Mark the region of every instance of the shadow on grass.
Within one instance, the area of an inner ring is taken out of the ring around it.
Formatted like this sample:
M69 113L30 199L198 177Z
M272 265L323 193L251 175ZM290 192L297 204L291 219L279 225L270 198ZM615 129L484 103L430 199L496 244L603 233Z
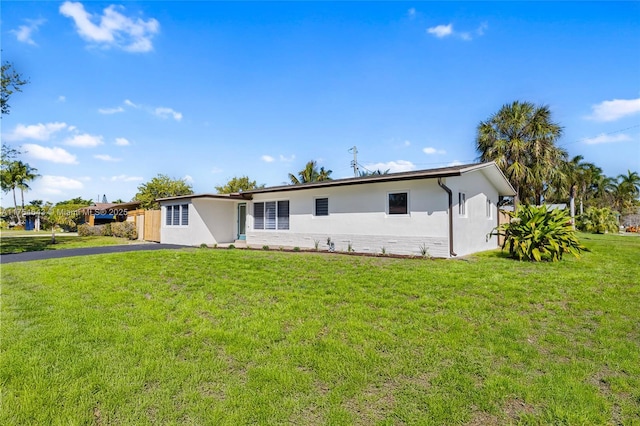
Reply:
M78 237L66 236L56 236L56 244L52 244L52 239L50 235L49 236L33 237L3 237L0 241L0 254L6 254L27 252L38 251L51 250L59 248L64 248L63 246L73 241L77 241Z

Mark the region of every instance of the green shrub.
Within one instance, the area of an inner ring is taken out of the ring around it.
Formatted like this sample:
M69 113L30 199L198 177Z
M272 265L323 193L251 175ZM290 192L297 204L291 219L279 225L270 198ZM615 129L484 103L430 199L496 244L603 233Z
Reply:
M557 261L561 259L564 253L570 253L577 257L586 248L580 244L572 227L569 214L563 210L549 210L544 206L525 206L519 206L517 212L507 212L511 219L509 223L505 223L494 229L491 235L500 235L504 237L504 242L502 248L508 247L510 256L522 260L537 261L546 260Z
M230 244L228 247L228 249L235 249L235 245L234 244Z
M81 224L83 225L79 225L77 231L79 236L100 236L104 235L104 226L91 226L87 224Z
M301 250L300 247L296 246L297 247L293 247L293 251L295 252L299 252Z
M268 251L270 249L268 245L263 245L262 248L263 250Z
M207 247L209 246L205 243L201 243L199 247L203 249L209 248Z
M102 233L103 236L113 236L112 227L111 228L111 223L108 223L103 226Z
M619 231L619 222L616 213L607 207L600 208L590 207L578 218L577 225L578 229L588 232L601 234L609 232L616 233Z
M113 236L118 237L126 238L132 240L137 239L137 231L135 223L131 222L115 222L111 224L111 229Z

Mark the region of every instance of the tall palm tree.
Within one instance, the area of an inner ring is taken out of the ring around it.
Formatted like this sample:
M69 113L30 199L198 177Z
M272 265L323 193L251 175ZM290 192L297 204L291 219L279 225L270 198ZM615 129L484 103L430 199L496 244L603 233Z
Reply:
M480 161L495 161L514 187L516 194L513 204L516 208L521 200L529 202L540 202L545 190L556 174L560 172L559 163L566 158L566 152L557 147L555 143L562 133L562 128L551 120L551 114L548 106L536 106L532 103L515 101L504 106L487 120L480 123L477 128L476 145Z
M298 176L291 173L288 174L291 183L295 185L299 184L312 182L321 181L331 180L330 174L332 173L332 170L326 170L323 166L318 170L316 161L311 160L306 164L304 169L298 172Z
M28 163L23 163L22 161L18 161L17 168L18 172L16 176L16 186L21 192L21 207L24 212L24 192L30 190L28 183L34 180L40 176L35 168L31 167Z
M14 204L14 213L16 220L17 225L20 225L21 223L20 215L18 213L18 209L15 190L16 190L20 177L22 172L20 166L20 162L16 161L12 161L3 165L2 171L2 175L0 177L1 186L3 192L7 193L10 191L12 192Z
M623 190L629 193L633 198L637 198L640 193L640 174L637 172L631 172L629 169L626 175L622 174L618 175L619 186L623 187Z
M591 176L590 172L595 166L591 163L583 162L584 156L578 155L563 163L563 176L562 181L566 190L561 191L569 197L570 214L572 223L575 229L575 204L576 198L581 199L580 203L581 215L583 211L582 200L587 186L590 185Z
M617 178L617 190L615 194L616 202L620 208L620 212L633 210L634 205L637 203L638 196L640 195L640 175L636 172L632 172L628 170L627 174L620 174Z

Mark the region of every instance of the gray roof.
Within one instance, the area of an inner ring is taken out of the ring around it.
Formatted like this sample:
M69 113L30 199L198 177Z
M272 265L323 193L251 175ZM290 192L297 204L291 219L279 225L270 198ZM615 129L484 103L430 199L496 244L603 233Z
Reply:
M252 194L306 190L310 189L387 182L423 179L431 179L461 176L467 173L479 171L498 189L499 195L506 196L515 196L515 191L504 175L494 162L488 162L453 166L440 168L376 175L338 179L292 185L283 185L251 190L233 194L198 194L164 198L158 199L158 201L164 201L193 198L213 198L234 200L241 199L251 199Z

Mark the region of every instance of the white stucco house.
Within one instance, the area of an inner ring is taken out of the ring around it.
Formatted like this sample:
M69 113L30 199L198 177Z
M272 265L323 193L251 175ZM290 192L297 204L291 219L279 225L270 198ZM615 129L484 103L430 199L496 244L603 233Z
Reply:
M264 188L233 194L197 194L159 199L162 213L161 242L192 246L232 243L241 240L251 247L260 248L266 245L273 249L284 247L314 248L318 244L320 249L326 250L328 238L332 241L336 251L347 251L349 247L356 252L420 255L425 246L431 256L445 258L465 255L498 247L497 237L486 237L498 223L498 202L502 196L513 196L516 192L494 162L433 169Z

